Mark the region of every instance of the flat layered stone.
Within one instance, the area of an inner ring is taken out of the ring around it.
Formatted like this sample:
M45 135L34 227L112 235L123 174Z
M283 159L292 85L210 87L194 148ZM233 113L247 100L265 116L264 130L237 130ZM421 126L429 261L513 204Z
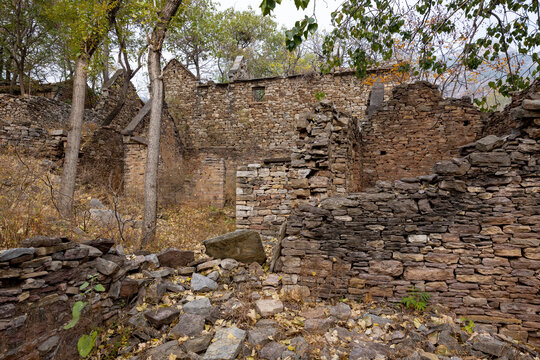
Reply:
M0 253L0 262L5 262L13 260L26 255L34 255L35 251L33 247L29 247L31 248L16 248L4 250Z
M218 329L213 339L213 343L209 346L203 358L205 360L231 360L236 359L240 351L243 342L246 336L246 332L236 327L229 328Z
M224 259L231 258L247 264L254 262L263 263L266 261L266 256L262 242L259 233L251 230L247 230L243 229L206 240L203 242L206 248L206 253L210 256L217 259Z

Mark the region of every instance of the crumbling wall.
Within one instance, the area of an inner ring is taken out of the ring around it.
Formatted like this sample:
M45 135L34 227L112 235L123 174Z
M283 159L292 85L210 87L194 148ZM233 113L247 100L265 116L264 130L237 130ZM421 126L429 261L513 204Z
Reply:
M150 269L159 264L156 255L126 258L123 253L108 250L114 242L105 239L93 240L87 245L80 245L65 238L40 236L23 241L24 248L9 249L0 254L0 358L8 360L23 359L71 359L78 358L77 343L79 337L102 325L110 326L126 303L138 294L140 288L144 288L144 282L128 278L129 273L142 269ZM79 321L75 327L67 330L62 327L72 319L72 306L78 299L88 303L83 310ZM79 287L93 275L97 277L92 285L102 284L104 292L94 291L85 297Z
M393 181L378 181L376 187L342 197L326 199L315 205L300 204L289 218L277 268L287 275L291 282L309 286L313 292L322 296L360 296L368 293L377 298L400 301L411 285L433 294L432 302L448 305L459 315L463 315L478 323L487 324L494 330L534 344L540 344L540 258L539 254L540 224L540 106L537 100L525 103L518 122L524 124L522 128L505 137L489 136L461 148L462 157L437 163L432 174Z
M301 203L315 202L328 197L356 190L358 181L359 161L355 148L359 141L359 135L356 120L349 115L338 111L332 103L322 101L312 112L298 115L293 123L297 132L297 141L290 157L265 159L261 162L240 166L237 171L236 208L237 228L257 229L265 236L277 236L280 226L284 223L292 208Z
M424 174L439 160L458 155L459 146L472 142L481 135L484 124L484 116L471 102L470 98L457 99L443 98L437 86L424 82L396 86L392 92L392 98L371 112L361 127L362 141L361 145L362 171L361 188L373 186L379 180L391 180Z
M205 152L225 159L227 171L226 176L226 191L227 201L235 201L235 182L237 166L259 161L265 158L289 157L298 135L293 119L303 113L310 110L320 97L335 103L337 107L356 116L363 117L367 106L371 83L357 78L351 70L328 75L312 74L293 76L285 78L246 79L237 79L225 84L208 83L202 84L184 67L174 59L164 68L165 98L178 129L187 153ZM371 78L384 78L386 95L388 98L392 84L396 83L399 79L390 75L388 68L370 72Z

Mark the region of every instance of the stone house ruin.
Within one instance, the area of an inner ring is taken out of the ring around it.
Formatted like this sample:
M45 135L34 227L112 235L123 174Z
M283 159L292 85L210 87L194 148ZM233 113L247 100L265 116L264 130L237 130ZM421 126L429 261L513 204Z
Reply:
M227 84L202 83L175 59L164 68L165 98L160 186L177 201L189 199L219 207L228 202L236 205L237 227L257 230L266 237L278 237L279 243L271 266L282 274L284 288L299 287L320 296L369 296L398 301L412 285L434 294L434 302L440 302L488 329L536 344L540 343L540 189L540 90L538 81L514 100L505 111L488 116L479 112L468 99L445 99L436 87L425 82L403 83L388 68L370 71L370 82L357 79L353 72L299 75L285 78L245 79L241 61L236 62ZM141 193L144 177L148 105L142 103L132 88L125 109L109 127L99 127L99 120L117 99L118 75L95 110L86 110L88 132L81 153L81 168L100 169L116 179L126 192ZM59 161L62 157L68 106L45 98L20 99L0 94L0 145L19 144Z

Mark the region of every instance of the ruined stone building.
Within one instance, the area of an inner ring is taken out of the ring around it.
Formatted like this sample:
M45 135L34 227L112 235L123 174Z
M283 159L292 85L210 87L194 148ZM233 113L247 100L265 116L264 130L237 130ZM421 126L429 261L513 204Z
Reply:
M242 62L235 64L228 84L202 83L178 62L173 60L164 68L165 98L160 186L175 202L191 200L220 207L228 202L235 205L237 227L258 230L263 236L280 239L271 267L283 274L283 285L324 296L369 296L398 301L411 285L427 290L441 303L493 331L538 344L540 340L540 167L540 90L538 80L530 89L516 97L504 112L487 115L478 111L468 98L447 100L432 84L402 82L388 69L372 70L368 81L357 79L352 71L259 79L243 79ZM146 128L149 108L132 91L124 112L108 128L98 126L101 115L116 102L115 80L97 108L87 111L88 131L80 162L96 166L108 159L104 171L114 175L127 192L141 193L146 155ZM0 144L25 144L59 160L62 156L63 128L68 107L43 98L20 99L0 95ZM55 109L57 118L38 109Z

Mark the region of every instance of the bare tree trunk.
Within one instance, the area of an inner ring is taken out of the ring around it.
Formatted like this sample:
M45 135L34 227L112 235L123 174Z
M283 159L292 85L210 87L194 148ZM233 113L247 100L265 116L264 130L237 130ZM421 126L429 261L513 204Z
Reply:
M75 72L73 83L73 92L72 105L69 119L69 123L67 143L65 151L65 156L61 180L61 185L58 202L58 207L61 215L69 218L72 214L72 208L80 144L85 102L87 73L88 58L84 56L80 56L76 61Z
M157 180L159 160L160 139L161 127L161 119L163 104L163 82L160 63L162 46L165 36L166 31L172 17L174 16L183 0L168 0L164 7L160 12L158 21L152 33L149 46L148 67L151 86L151 108L148 138L148 146L145 173L145 185L143 231L141 242L141 247L147 246L154 238L156 229L157 213Z
M65 217L72 217L73 201L77 169L83 119L86 92L87 70L90 59L102 40L103 34L99 32L93 32L85 42L82 48L86 51L77 58L75 66L75 73L73 81L73 90L72 103L69 120L68 134L58 202L58 208L61 215ZM112 24L123 0L109 0L109 9L107 14L109 26Z

